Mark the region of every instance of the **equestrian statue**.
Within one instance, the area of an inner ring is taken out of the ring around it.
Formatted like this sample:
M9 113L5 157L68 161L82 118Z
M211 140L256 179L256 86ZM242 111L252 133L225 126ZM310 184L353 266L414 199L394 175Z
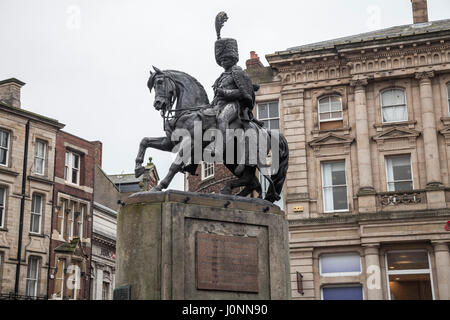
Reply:
M151 148L169 152L177 151L177 158L171 166L168 173L152 191L160 191L167 188L175 175L180 172L194 174L200 162L195 159L195 141L198 137L195 132L200 124L201 136L214 129L221 134L222 139L215 138L212 142L203 138L200 143L202 155L213 157L220 154L222 159L228 159L222 163L238 178L227 182L220 193L231 195L234 188L244 187L236 196L245 197L256 192L261 199L262 195L261 185L256 174L257 168L270 184L264 199L272 203L279 200L288 168L289 152L287 141L281 133L265 129L263 123L254 117L255 91L259 91L259 85L253 85L249 75L237 65L239 58L237 40L229 38L221 38L221 29L228 18L225 12L221 12L217 15L215 23L217 38L215 45L215 56L217 64L225 70L213 84L214 98L211 104L203 87L195 78L181 71L159 69L154 66L147 84L150 91L155 90L154 108L162 115L166 136L157 138L142 138L136 160L135 176L139 178L144 172L143 162L146 149ZM256 133L257 143L248 142L240 143L235 136L228 134L234 130L252 131ZM274 164L267 164L266 158L269 154L278 161L276 170L266 170ZM178 132L188 133L180 142L174 141L173 136ZM264 155L263 159L257 157L258 161L251 161L261 150ZM190 151L188 161L186 161L186 150ZM237 152L239 147L244 149L242 153ZM273 157L275 151L278 157Z

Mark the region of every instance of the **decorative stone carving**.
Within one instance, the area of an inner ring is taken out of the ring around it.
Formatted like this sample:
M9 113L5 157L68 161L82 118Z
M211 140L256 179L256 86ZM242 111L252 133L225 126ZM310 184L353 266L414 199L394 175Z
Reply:
M419 137L421 133L415 130L407 129L400 127L393 127L379 134L372 137L372 138L377 144L380 151L388 150L403 149L411 149L416 148L416 143L417 137Z

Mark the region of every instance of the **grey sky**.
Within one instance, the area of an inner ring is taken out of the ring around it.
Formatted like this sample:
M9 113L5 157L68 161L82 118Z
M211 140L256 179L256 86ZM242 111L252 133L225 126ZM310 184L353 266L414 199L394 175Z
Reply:
M257 1L231 0L223 1L83 0L0 0L0 80L15 77L27 83L22 92L22 108L54 118L66 124L65 130L88 140L101 140L103 144L103 169L110 174L133 171L138 144L143 136L163 136L161 116L152 108L153 98L146 87L150 67L154 65L161 69L174 69L187 72L197 78L204 85L212 100L211 86L221 72L214 59L214 43L215 39L214 18L219 11L226 11L229 19L222 31L223 36L237 38L240 51L240 64L243 68L250 51L255 50L267 65L264 55L291 47L413 22L410 0L373 0ZM430 20L450 19L450 0L428 0ZM145 157L152 156L161 177L165 175L172 160L172 155L149 149ZM177 176L170 188L183 189L182 175Z

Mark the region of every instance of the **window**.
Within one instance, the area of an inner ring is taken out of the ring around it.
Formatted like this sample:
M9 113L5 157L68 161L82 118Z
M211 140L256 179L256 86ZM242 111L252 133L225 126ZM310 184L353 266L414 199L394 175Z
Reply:
M75 202L71 202L71 209L69 213L68 222L69 233L68 235L71 239L74 235L75 229L74 231L75 225L75 216L76 206Z
M9 132L0 129L0 165L6 166L8 165L8 161L9 141Z
M4 226L5 213L6 197L6 188L0 186L0 228L3 228Z
M408 120L405 92L403 89L389 89L382 92L381 95L382 117L383 123L406 121Z
M320 256L319 263L320 274L323 276L348 276L359 275L361 272L361 261L359 253L339 253L337 254L324 254Z
M320 127L322 130L338 128L343 126L343 118L342 97L335 95L329 96L319 99L318 104L318 108Z
M387 274L389 285L389 296L391 300L432 300L434 295L433 293L431 272L428 253L426 250L407 250L403 251L395 251L387 252L386 255Z
M260 173L259 176L259 180L261 185L262 191L262 199L264 199L265 198L270 184L269 183L267 179ZM281 199L274 203L275 205L279 206L281 210L284 210L283 191L280 195Z
M64 277L65 271L64 273L65 265L65 260L61 259L58 259L56 273L55 279L55 283L54 298L57 299L61 299L63 298L64 290Z
M411 160L410 155L402 155L398 156L392 156L386 157L387 184L387 191L406 191L413 190L413 183L411 165Z
M32 297L36 297L37 296L37 292L38 272L39 260L38 258L30 257L28 262L28 266L26 282L26 296Z
M447 93L448 103L449 117L450 115L450 83L448 83L447 86Z
M214 164L211 164L204 162L201 163L202 176L202 180L204 180L210 178L214 176Z
M65 166L64 179L69 182L78 185L80 182L80 155L67 151L66 150L65 157Z
M44 175L45 171L45 165L46 149L46 145L47 144L42 141L38 140L36 140L35 144L34 165L34 171L35 173L40 175Z
M67 295L69 299L77 300L80 296L81 290L81 270L79 264L81 263L77 262L76 263L69 266L68 271L68 277L67 282L68 286Z
M268 103L262 103L258 104L257 109L257 118L263 122L264 122L265 129L266 128L270 130L278 129L280 129L279 110L278 102L272 102Z
M41 231L42 209L43 203L43 198L41 195L37 194L33 194L32 198L31 219L30 228L30 232L39 234Z
M67 207L67 201L65 200L61 200L61 203L60 208L58 212L58 219L57 223L58 231L61 236L64 236L65 232L65 218Z
M109 282L105 282L104 280L102 290L102 300L109 300L109 296L110 286Z
M355 285L340 285L326 286L322 288L322 299L325 300L363 300L363 289L361 284L357 284Z
M347 192L346 180L345 167L345 161L338 161L336 162L332 162L322 163L323 194L324 200L324 206L325 212L348 211Z
M80 211L77 222L78 232L78 236L81 240L83 238L84 222L86 206L82 204L80 204Z

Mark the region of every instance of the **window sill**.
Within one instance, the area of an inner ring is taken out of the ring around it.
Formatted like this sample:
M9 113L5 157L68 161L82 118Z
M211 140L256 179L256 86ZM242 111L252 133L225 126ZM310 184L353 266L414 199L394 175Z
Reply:
M2 232L8 232L8 229L3 227L0 227L0 232L4 231Z
M45 235L44 235L40 233L35 233L29 232L29 236L31 236L41 238L45 238Z
M381 123L377 123L373 125L374 127L377 131L382 131L384 127L385 128L393 127L398 126L408 126L408 128L413 129L414 129L417 122L416 120L408 120L410 121L391 122Z
M0 173L2 173L14 176L18 176L20 174L17 172L12 170L8 167L3 165L0 165Z
M29 180L39 182L50 185L54 185L54 182L48 179L46 178L48 177L42 176L31 175L27 177Z

